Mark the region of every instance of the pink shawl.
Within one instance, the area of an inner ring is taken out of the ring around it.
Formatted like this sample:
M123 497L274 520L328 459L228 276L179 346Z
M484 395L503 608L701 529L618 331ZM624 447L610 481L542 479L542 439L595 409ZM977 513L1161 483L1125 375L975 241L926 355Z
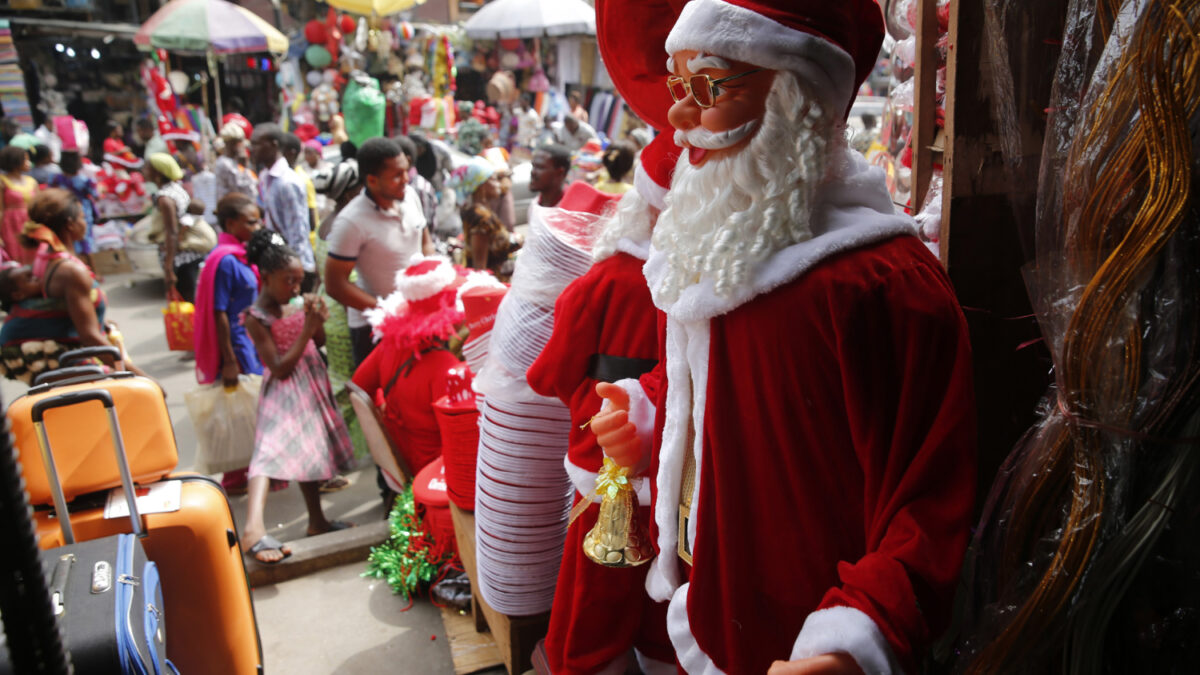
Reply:
M218 235L218 245L208 255L203 266L197 287L194 320L195 371L197 381L201 384L213 383L220 375L221 363L221 352L217 340L217 332L213 309L213 295L216 273L223 258L228 255L234 255L241 261L248 264L244 244L232 235L223 232ZM257 277L257 268L252 266Z

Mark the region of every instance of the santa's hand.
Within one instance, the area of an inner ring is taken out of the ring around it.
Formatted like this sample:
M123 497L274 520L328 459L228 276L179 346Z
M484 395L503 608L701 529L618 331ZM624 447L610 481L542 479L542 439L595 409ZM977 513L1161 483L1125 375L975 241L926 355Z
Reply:
M768 671L768 675L863 675L863 671L849 654L843 653L832 653L791 661L774 661Z
M602 382L597 384L596 391L599 396L607 401L601 412L593 418L590 425L603 452L618 464L625 467L636 468L642 463L644 449L638 437L636 426L629 421L629 411L630 403L628 394L618 385Z

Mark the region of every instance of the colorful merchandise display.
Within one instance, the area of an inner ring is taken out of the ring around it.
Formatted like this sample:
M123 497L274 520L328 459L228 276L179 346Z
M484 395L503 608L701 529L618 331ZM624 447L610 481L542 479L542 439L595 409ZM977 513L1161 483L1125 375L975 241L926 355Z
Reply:
M22 130L32 132L34 127L32 113L25 87L25 79L19 63L19 57L12 40L10 25L8 19L0 19L0 103L6 117L14 119Z

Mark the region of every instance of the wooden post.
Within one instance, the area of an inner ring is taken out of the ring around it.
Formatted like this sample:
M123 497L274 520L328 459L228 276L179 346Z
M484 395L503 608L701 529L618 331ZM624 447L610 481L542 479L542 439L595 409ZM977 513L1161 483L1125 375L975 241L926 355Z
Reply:
M920 211L932 176L933 153L931 149L936 133L935 99L938 64L936 49L938 30L936 15L936 0L918 0L918 10L916 32L916 60L914 80L914 116L912 132L912 189L910 195L911 210L914 214Z

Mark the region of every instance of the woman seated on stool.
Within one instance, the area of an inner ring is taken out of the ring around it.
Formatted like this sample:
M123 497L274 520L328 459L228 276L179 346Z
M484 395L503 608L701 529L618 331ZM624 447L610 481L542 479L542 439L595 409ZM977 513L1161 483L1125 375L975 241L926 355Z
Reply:
M124 354L123 346L106 332L104 317L106 306L105 296L87 265L73 253L75 244L86 235L87 222L78 199L67 190L52 188L36 194L29 207L29 220L21 235L22 246L35 252L33 266L11 266L0 271L0 302L10 314L0 332L0 373L9 378L29 382L37 373L57 367L57 357L67 350L90 346L115 346ZM102 357L106 365L128 369L140 375L145 374L129 362Z

